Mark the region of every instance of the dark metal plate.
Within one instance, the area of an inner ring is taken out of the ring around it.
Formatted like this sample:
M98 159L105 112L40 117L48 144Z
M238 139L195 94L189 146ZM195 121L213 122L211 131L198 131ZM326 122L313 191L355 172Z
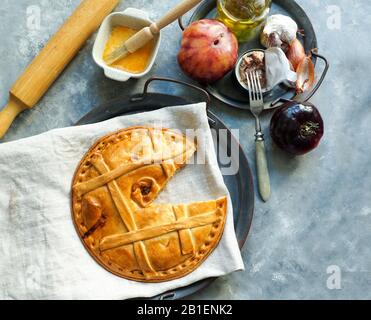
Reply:
M297 22L299 29L304 30L306 36L301 38L307 53L312 49L317 48L317 41L315 32L311 22L303 9L293 0L273 0L270 15L275 14L282 14L290 16ZM233 70L221 80L213 84L206 87L207 91L217 99L233 107L244 109L249 109L249 100L247 92L239 86ZM196 9L190 20L190 23L205 18L216 18L216 0L204 0ZM271 103L279 98L290 99L295 98L295 90L291 90L282 85L277 87L264 97L265 105L265 109L272 109ZM239 51L240 55L249 50L263 48L258 38L249 42L240 44ZM316 63L316 57L313 55L313 62Z
M254 191L252 174L244 151L232 135L230 131L222 121L209 111L208 112L210 127L216 129L217 134L221 128L227 130L228 134L228 138L225 144L218 145L230 156L234 164L239 166L239 172L235 175L223 177L230 194L233 205L233 212L235 229L237 238L240 248L242 248L246 240L252 222L254 207ZM82 118L76 125L90 124L102 121L118 116L126 114L150 111L169 106L189 104L191 102L183 98L173 95L153 93L135 95L130 97L126 96L118 98L96 108ZM180 299L195 293L209 285L216 278L209 278L190 285L186 287L177 289L151 298L155 300L174 299ZM230 153L232 140L239 146L239 151L238 155ZM218 140L218 133L216 138Z

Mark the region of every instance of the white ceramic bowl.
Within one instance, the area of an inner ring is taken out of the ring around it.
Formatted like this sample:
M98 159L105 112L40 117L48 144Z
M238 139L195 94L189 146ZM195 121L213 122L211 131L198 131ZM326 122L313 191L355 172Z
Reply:
M105 46L111 34L112 30L115 26L123 26L138 30L150 25L153 21L149 17L147 12L133 8L129 8L121 12L116 12L107 16L103 22L98 32L94 45L92 54L95 62L103 69L106 76L111 79L123 82L128 80L131 78L140 78L147 74L151 69L157 56L161 40L161 33L155 37L155 46L146 69L140 73L133 73L108 66L102 59Z

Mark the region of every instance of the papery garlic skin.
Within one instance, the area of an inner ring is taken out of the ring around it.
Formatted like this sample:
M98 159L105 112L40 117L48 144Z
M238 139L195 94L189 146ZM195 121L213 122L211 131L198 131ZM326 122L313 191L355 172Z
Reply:
M295 86L297 80L297 76L296 72L292 71L291 68L290 63L282 49L277 47L270 47L265 52L265 67L267 87L270 90L274 88L277 84L283 83L290 87Z
M278 15L273 15L267 18L265 26L261 35L261 42L263 46L267 48L274 47L279 47L286 52L290 44L296 39L298 28L297 23L291 18L285 15L277 14Z

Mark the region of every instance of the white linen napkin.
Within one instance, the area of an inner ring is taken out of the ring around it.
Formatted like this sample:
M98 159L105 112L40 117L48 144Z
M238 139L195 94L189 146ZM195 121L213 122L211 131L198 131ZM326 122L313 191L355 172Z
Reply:
M97 139L104 135L126 127L137 125L158 125L183 131L187 129L200 129L204 143L198 144L198 152L206 151L206 165L188 165L176 174L154 203L184 203L215 199L228 193L218 166L207 118L205 103L160 109L162 110L115 118L101 123L53 130L40 135L0 145L0 299L124 299L136 297L150 297L180 287L188 285L204 278L221 276L244 268L234 231L232 205L229 197L227 221L222 239L216 249L201 266L189 275L173 281L158 283L140 283L120 278L110 273L97 264L85 249L78 236L72 221L70 207L70 194L72 177L79 161Z

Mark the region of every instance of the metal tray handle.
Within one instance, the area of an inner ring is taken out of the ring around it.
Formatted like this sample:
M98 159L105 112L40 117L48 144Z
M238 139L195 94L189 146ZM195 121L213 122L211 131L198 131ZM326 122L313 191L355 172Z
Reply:
M178 23L181 30L184 31L185 29L185 27L183 21L183 16L180 16L178 19Z
M182 81L164 77L153 77L149 79L145 82L144 88L143 95L147 95L149 87L152 82L156 81L169 82L179 84L193 89L199 92L203 95L205 96L206 103L207 105L207 109L209 108L211 103L211 99L209 93L205 90L195 85L187 83Z
M329 63L327 59L323 56L319 54L318 53L318 49L312 49L311 52L313 56L320 59L324 61L325 65L325 67L321 75L321 76L312 90L306 97L304 101L306 102L310 100L318 90L321 86L327 74L329 67Z
M318 53L318 49L311 49L311 54L315 57L320 59L324 61L325 65L325 67L319 79L316 84L308 95L306 95L304 100L301 101L303 102L308 102L315 94L321 86L328 72L330 65L327 59L323 56L319 54ZM291 99L279 98L274 101L271 103L271 107L275 107L279 103L283 103L291 101L300 101L300 99L298 99L299 95L298 95Z

